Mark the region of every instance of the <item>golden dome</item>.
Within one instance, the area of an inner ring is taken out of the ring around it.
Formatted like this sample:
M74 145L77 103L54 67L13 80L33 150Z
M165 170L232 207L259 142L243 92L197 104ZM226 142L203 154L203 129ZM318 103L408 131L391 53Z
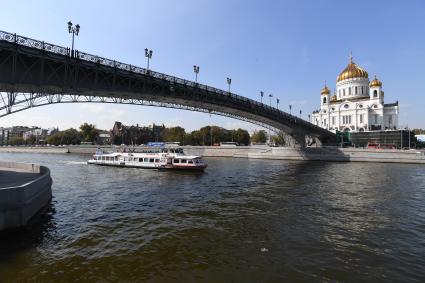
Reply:
M321 91L321 95L326 95L330 94L330 91L326 84L325 85L322 89Z
M337 96L335 95L334 94L331 98L331 100L332 102L337 101Z
M337 82L347 79L356 78L368 78L368 73L363 69L353 62L352 58L350 58L350 61L348 65L340 74L337 78Z
M372 87L382 87L382 82L375 77L377 76L375 76L374 80L371 81L369 86Z

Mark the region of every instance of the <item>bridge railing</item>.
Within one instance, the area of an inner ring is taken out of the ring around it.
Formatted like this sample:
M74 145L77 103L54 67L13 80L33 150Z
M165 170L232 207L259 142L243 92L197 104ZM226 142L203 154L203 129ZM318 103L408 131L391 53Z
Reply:
M295 116L263 103L226 91L180 78L128 64L86 53L75 50L73 55L69 48L56 45L10 33L0 30L0 40L38 49L57 54L74 57L86 61L96 63L107 66L152 77L169 81L171 83L202 89L213 93L230 97L240 101L244 101L265 109L286 118L309 127L314 128L319 131L324 131L322 128Z

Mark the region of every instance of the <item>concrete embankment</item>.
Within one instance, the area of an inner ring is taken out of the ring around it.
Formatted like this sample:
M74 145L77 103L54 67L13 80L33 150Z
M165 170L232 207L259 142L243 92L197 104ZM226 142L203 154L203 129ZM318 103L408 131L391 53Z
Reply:
M33 216L48 204L52 196L51 186L52 182L50 175L50 170L46 167L32 164L28 164L9 162L0 162L0 231L10 228L18 228L26 225Z
M225 157L248 158L266 159L289 160L329 161L358 162L377 162L408 163L425 164L425 151L415 150L396 150L345 148L328 147L318 148L306 148L302 149L296 148L258 146L224 147L194 146L184 146L185 151L189 154L200 155L206 157ZM96 150L97 146L69 146L65 147L0 147L0 152L7 152L66 153L93 154ZM107 151L116 150L116 147L106 146L100 147ZM134 147L136 151L140 149L139 147Z

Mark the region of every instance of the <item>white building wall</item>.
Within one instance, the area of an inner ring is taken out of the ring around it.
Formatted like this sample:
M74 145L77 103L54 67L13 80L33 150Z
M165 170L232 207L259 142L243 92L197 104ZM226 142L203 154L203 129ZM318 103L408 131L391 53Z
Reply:
M390 128L398 127L398 105L384 106L384 98L381 86L377 87L369 88L369 81L365 78L358 78L341 81L337 83L336 90L338 102L330 102L330 95L327 95L327 103L323 104L323 95L321 95L321 105L320 110L312 114L309 121L314 124L332 131L338 130L341 131L348 130L353 131L379 129L384 130ZM376 97L372 94L374 90L378 91ZM339 99L339 91L341 91L342 100ZM351 88L351 94L346 90ZM355 86L359 90L355 93ZM361 87L363 87L363 95L361 92ZM343 94L342 90L345 90L345 97ZM360 117L362 114L362 120Z

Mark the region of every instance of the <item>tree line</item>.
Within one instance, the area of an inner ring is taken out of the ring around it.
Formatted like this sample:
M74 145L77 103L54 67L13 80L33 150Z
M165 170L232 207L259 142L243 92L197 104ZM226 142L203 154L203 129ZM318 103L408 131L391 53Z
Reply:
M240 128L234 130L230 130L217 126L206 126L194 131L188 132L183 128L178 126L174 127L155 126L153 127L139 127L134 126L126 127L126 131L115 133L112 131L103 131L99 129L93 124L84 123L78 129L72 128L57 132L49 136L45 140L45 144L58 145L77 145L83 142L88 142L94 144L101 144L105 141L100 138L100 133L108 133L112 136L106 143L118 145L124 144L129 145L139 145L154 141L159 142L177 142L183 145L193 145L206 146L217 145L222 142L234 142L240 145L263 144L267 142L269 137L265 130L256 131L250 135L248 131ZM10 138L9 145L31 145L35 144L36 138L31 136L25 140L21 137L15 136ZM270 141L277 145L284 145L285 143L282 133L270 136Z
M247 130L241 129L231 130L216 126L206 126L194 131L188 132L182 127L158 127L156 130L148 127L137 127L138 130L130 130L125 133L115 134L111 131L111 138L110 143L117 145L125 144L128 145L139 145L154 141L159 142L178 142L182 145L192 145L207 146L216 145L222 142L234 142L240 145L263 144L267 142L268 138L268 133L264 130L255 131L251 136ZM100 130L93 124L83 123L78 130L72 128L58 132L50 136L46 139L46 143L54 145L69 144L75 145L84 142L90 142L94 144L98 144ZM277 145L284 145L285 142L282 134L271 136L270 141Z

